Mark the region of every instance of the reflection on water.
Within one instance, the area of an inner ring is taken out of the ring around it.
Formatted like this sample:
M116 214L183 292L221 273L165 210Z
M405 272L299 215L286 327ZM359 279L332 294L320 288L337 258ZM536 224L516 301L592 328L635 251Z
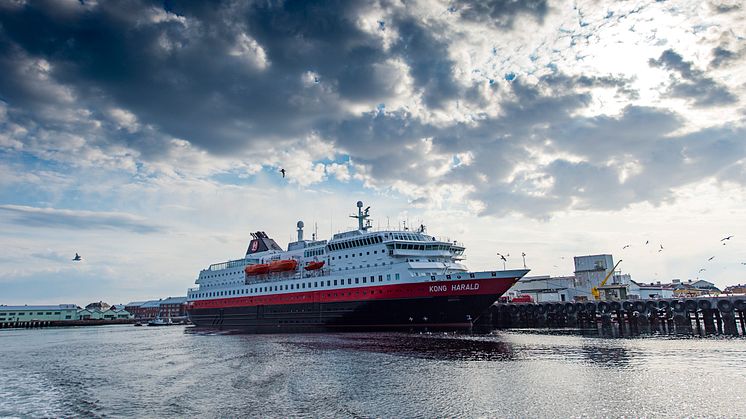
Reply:
M562 335L529 331L495 332L481 335L376 333L372 334L244 335L196 332L184 327L156 328L110 327L0 331L0 411L0 417L119 416L131 417L342 416L383 417L436 417L695 416L741 416L746 410L746 342L742 339L601 339L583 336L581 331L564 331Z

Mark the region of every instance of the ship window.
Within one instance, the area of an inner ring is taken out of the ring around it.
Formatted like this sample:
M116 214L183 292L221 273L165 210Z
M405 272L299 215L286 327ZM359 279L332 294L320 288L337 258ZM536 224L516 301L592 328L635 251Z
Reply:
M400 275L401 274L397 273L395 275L395 280L399 280L400 279Z
M302 286L303 289L305 289L305 283L303 283Z
M348 258L348 255L345 255L345 258Z
M314 282L314 287L318 287L318 282Z
M367 253L366 251L366 255L370 255L370 254L369 250Z
M355 283L358 284L359 284L359 278L355 278Z
M350 278L349 279L348 277L347 282L349 286L352 282L352 279Z
M381 276L380 274L378 278L380 283L381 281L382 283L383 279L382 274Z
M327 286L331 286L331 281L329 280L327 280Z
M366 283L367 281L366 277L363 277L362 280L363 283Z
M391 276L392 275L388 274L386 276L387 281L390 281L391 280Z
M378 253L377 250L374 250L374 254L377 254Z
M352 257L355 257L355 255L356 254L352 253Z
M359 254L359 256L362 256L363 255L361 251Z

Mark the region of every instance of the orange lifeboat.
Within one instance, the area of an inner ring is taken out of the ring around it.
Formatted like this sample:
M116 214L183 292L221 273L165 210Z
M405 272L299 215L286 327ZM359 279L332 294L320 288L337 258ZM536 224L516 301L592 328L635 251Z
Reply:
M269 272L279 272L295 270L298 264L296 260L292 259L287 260L279 260L270 262L268 268Z
M325 263L324 261L313 261L315 262L311 262L307 263L304 269L308 271L315 270L319 269L323 267Z
M250 265L245 267L245 271L246 275L252 276L255 275L266 274L269 270L269 264L253 264L255 265Z

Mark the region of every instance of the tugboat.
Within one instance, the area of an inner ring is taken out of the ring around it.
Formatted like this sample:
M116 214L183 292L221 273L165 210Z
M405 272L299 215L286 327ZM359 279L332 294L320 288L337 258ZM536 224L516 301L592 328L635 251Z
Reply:
M150 326L169 326L174 324L170 318L166 319L160 318L156 318L154 319L149 321L147 325Z
M427 233L424 225L413 231L407 229L372 231L368 207L363 210L363 202L357 201L357 214L350 215L358 221L358 229L335 234L330 240L304 239L303 222L297 222L297 240L288 244L286 251L263 231L255 232L243 258L211 265L200 272L196 281L197 287L188 290L187 314L196 327L233 330L256 333L277 333L333 331L404 330L467 330L496 300L529 271L529 269L470 271L463 265L465 246L455 241L440 239Z

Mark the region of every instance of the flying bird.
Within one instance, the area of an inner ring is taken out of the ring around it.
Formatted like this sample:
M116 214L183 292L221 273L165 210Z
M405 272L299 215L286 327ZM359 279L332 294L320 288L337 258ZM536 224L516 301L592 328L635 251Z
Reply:
M661 251L665 248L661 245L660 246L660 250L659 248L658 252L663 252Z
M711 256L713 257L708 258L708 261L712 261L715 257L716 256Z
M645 245L648 245L649 244L649 240L646 240Z
M506 262L507 260L505 256L503 255L499 255L502 260Z
M622 249L625 249L630 247L630 245L628 244L624 246L623 245Z
M76 251L75 256L72 260L73 261L82 261L82 258Z
M725 237L720 240L721 242L724 241L729 240L733 237L735 236L731 235L728 235L730 236Z
M280 171L282 175L283 178L285 178L286 172L284 168L281 168Z
M706 269L704 268L700 268L702 269L699 269L698 273L700 273L704 271L706 271Z

